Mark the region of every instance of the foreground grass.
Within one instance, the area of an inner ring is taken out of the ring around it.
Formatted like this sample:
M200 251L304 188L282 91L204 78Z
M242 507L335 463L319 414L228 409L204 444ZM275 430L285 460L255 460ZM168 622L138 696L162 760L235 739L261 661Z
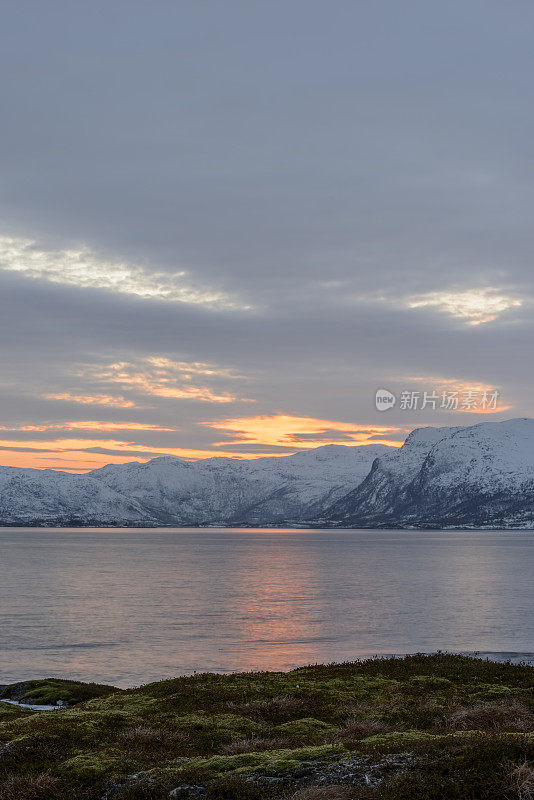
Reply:
M295 800L463 800L527 800L534 797L534 668L487 662L460 656L440 654L301 668L288 673L253 673L224 676L205 674L159 682L131 690L47 680L4 689L4 697L22 692L33 703L62 699L73 704L66 710L34 714L0 701L0 797L4 800L141 800L200 797L210 800L252 800L259 798L291 798Z

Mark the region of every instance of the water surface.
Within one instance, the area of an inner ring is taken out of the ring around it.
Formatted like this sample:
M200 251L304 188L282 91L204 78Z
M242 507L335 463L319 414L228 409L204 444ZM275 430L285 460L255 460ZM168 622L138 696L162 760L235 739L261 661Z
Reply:
M376 654L442 650L490 652L502 657L534 659L534 532L503 532L180 529L0 529L0 683L52 675L131 686L166 677L201 671L284 669L306 663L347 660Z

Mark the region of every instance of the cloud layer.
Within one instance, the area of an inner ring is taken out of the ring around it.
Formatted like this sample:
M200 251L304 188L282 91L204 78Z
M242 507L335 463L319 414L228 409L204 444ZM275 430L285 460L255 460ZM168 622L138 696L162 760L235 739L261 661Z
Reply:
M3 123L0 132L0 463L75 469L169 453L193 458L213 454L253 457L328 443L397 442L415 425L474 423L484 409L416 408L378 412L373 400L378 387L395 392L500 391L495 418L532 415L533 271L534 184L531 79L533 68L534 7L526 3L438 2L311 3L306 0L252 4L234 0L224 3L92 3L83 8L63 0L25 7L13 5L4 13L5 45L0 56Z

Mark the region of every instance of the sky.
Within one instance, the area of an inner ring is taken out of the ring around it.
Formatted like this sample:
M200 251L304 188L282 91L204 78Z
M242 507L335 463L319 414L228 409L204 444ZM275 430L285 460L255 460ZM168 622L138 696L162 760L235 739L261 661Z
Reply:
M84 472L99 466L171 454L187 458L281 455L324 444L400 444L412 428L427 425L460 425L532 415L534 168L534 4L520 0L281 0L64 1L24 1L4 5L0 54L0 464ZM378 411L374 397L380 388L394 393L395 406Z

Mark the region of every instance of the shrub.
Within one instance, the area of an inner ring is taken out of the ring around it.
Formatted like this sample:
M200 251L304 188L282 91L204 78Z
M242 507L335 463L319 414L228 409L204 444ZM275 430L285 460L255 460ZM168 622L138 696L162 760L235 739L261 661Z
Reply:
M506 703L500 702L487 702L468 707L461 708L452 714L448 721L449 725L454 728L464 730L503 730L523 732L529 732L534 731L534 714L528 706L516 700L511 700Z
M55 800L56 796L56 788L59 780L47 774L41 774L39 775L11 775L5 778L0 784L0 797L4 800Z
M220 753L224 755L237 755L243 753L255 752L269 750L277 750L290 747L290 742L282 738L252 738L238 740L220 747Z
M510 773L510 787L517 797L517 800L534 800L534 764L525 761L519 765L511 764Z
M310 786L300 789L291 796L291 800L352 800L355 796L354 791L345 786L337 785L322 786L310 785Z
M238 777L221 778L215 781L208 786L204 796L205 800L265 800L266 796L264 790L252 783Z

